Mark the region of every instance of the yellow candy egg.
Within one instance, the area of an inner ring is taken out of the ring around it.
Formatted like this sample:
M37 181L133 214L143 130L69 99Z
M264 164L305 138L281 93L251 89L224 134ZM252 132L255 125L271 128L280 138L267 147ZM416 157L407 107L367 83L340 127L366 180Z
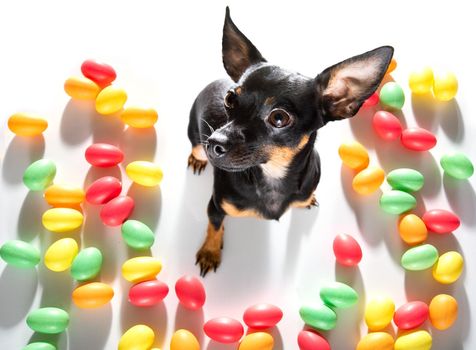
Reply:
M59 233L73 230L81 226L83 222L83 215L80 211L70 208L54 208L48 210L43 214L42 219L42 223L45 228L50 231Z
M64 271L71 267L72 262L78 253L78 244L74 239L70 238L63 238L53 243L47 250L44 257L44 262L47 268L53 271L58 272Z
M341 159L344 164L352 169L359 171L366 168L369 163L369 156L367 151L364 146L354 140L353 142L343 143L339 148L338 152Z
M112 288L108 285L104 283L96 282L91 282L93 283L88 283L76 288L72 294L72 299L74 303L77 307L84 308L96 308L104 305L108 303L114 296L114 292Z
M137 107L127 107L121 114L121 118L125 124L135 128L148 128L153 126L157 122L158 118L158 113L153 109L148 109Z
M399 223L399 232L400 236L405 243L410 244L417 244L425 241L428 235L427 227L421 218L414 214L407 214L402 217Z
M371 194L376 191L380 187L383 182L385 178L385 173L381 168L377 167L368 167L357 174L354 178L352 184L353 189L358 193L362 195L367 195Z
M426 67L421 70L412 72L409 77L409 86L413 94L425 94L430 93L433 86L434 78L433 71L430 67Z
M274 341L273 337L269 334L264 332L255 332L257 333L252 333L245 336L241 342L238 350L272 350L274 345Z
M83 190L84 189L72 187L67 185L56 185L56 184L47 188L44 194L44 198L48 204L54 207L65 207L72 208L79 206L84 200L85 194Z
M146 161L135 161L128 164L126 168L126 172L129 178L134 182L141 185L150 187L158 185L161 182L163 175L162 171L158 165L154 163Z
M113 114L120 111L123 107L127 99L127 93L123 89L112 86L107 86L97 95L96 100L96 111L101 114L106 115Z
M449 284L453 283L458 280L463 270L464 262L463 257L458 252L454 251L450 251L440 256L437 262L433 267L433 277L439 282L443 284Z
M453 325L457 318L458 314L458 304L455 298L449 295L445 294L441 294L434 297L431 302L429 306L429 316L431 323L436 329L441 330L445 330L449 328Z
M156 258L145 256L139 257L132 258L128 260L123 264L122 269L122 274L124 278L128 281L135 283L148 280L154 279L157 274L161 271L162 266L160 262Z
M170 350L200 350L200 346L198 341L194 335L189 331L184 329L180 329L175 332L172 337L170 345Z
M155 339L155 335L153 331L150 327L143 325L137 325L132 327L123 334L119 341L118 350L149 350L152 346ZM184 350L187 348L182 348Z
M384 332L376 332L374 333L370 333L366 335L361 339L357 345L356 350L394 350L394 341L393 337L389 334Z
M372 331L377 331L381 330L385 328L389 325L393 318L395 307L393 300L387 297L380 296L370 300L367 304L365 310L365 321L368 327Z
M432 337L427 331L419 330L417 331L413 331L400 336L396 339L394 350L430 350L432 345Z
M458 90L458 82L456 76L450 72L446 72L448 73L439 74L434 77L433 88L433 92L436 99L440 101L449 101L455 97Z
M8 128L14 133L19 136L34 136L42 134L46 130L48 126L48 122L44 119L35 115L27 113L17 113L8 118Z
M64 89L67 94L73 99L86 100L94 100L97 96L101 90L101 89L96 83L89 79L84 77L70 77L65 81L64 85Z

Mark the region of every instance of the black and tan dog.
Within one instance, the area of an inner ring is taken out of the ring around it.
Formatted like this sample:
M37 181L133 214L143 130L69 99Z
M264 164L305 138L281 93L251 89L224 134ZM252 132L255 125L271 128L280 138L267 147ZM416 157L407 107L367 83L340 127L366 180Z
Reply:
M194 172L201 173L209 160L214 168L214 190L208 206L209 221L205 240L196 257L203 276L211 269L215 270L220 265L224 231L223 220L226 215L238 217L252 216L268 219L279 219L289 207L310 207L317 204L313 194L320 180L320 162L318 154L314 149L317 130L331 121L346 119L355 115L363 103L378 87L384 76L393 54L393 47L385 46L348 59L326 69L313 79L268 63L248 38L244 36L232 21L227 7L223 32L222 51L224 67L231 79L219 80L210 84L198 95L191 109L188 133L192 146L192 152L188 161Z

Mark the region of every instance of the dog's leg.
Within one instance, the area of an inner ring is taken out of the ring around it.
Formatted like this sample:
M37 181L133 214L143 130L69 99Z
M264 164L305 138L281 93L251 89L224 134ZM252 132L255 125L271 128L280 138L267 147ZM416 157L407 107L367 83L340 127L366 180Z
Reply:
M319 205L319 203L317 202L315 194L313 193L309 198L303 201L296 201L291 204L292 207L299 208L305 208L310 209L313 207L318 207Z
M221 250L223 247L223 241L224 229L223 222L225 214L218 208L216 206L212 198L209 203L208 208L208 213L209 221L205 240L201 247L196 254L196 262L200 267L200 273L203 277L211 270L216 271L221 262Z
M188 158L188 167L192 167L193 173L198 173L198 176L204 170L207 164L208 159L207 158L203 145L199 144L199 145L194 146L191 153Z

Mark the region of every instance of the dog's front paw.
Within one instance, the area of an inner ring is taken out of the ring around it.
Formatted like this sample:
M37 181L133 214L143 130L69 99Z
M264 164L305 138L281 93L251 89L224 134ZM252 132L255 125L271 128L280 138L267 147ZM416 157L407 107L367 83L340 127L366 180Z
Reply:
M307 207L308 209L312 209L312 207L319 207L319 204L316 198L315 194L313 194L309 204Z
M199 174L205 169L207 164L207 160L202 160L198 159L191 153L188 159L188 167L191 167L193 171L194 175L195 174L201 175Z
M205 277L208 272L212 270L215 271L219 266L221 262L221 249L215 250L211 249L207 247L203 247L196 253L196 265L200 265L200 276Z

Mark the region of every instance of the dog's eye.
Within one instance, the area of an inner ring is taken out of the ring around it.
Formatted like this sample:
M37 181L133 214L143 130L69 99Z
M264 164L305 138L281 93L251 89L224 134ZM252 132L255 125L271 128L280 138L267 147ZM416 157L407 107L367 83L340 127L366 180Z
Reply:
M278 128L282 128L287 126L291 123L292 119L288 113L285 110L281 109L274 109L267 118L268 123L272 125L273 127Z
M232 90L231 90L227 92L224 98L224 104L226 108L230 109L234 108L234 107L236 100L236 93Z

